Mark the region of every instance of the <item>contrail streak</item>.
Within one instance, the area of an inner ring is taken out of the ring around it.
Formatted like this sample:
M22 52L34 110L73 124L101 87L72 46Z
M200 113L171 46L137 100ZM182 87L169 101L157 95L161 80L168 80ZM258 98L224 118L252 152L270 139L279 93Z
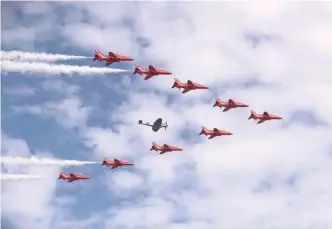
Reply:
M40 179L45 178L44 176L34 175L18 174L0 174L0 180L23 180Z
M6 164L25 165L39 165L43 166L46 165L65 166L81 166L91 164L97 164L98 162L85 161L71 160L48 159L46 158L38 158L33 156L29 158L15 157L2 157L0 158L0 162Z
M80 75L97 74L101 75L109 73L113 73L128 72L129 70L120 69L106 68L107 67L99 68L87 66L83 66L61 65L57 65L45 63L35 62L22 62L10 61L6 60L1 62L1 67L2 71L15 72L25 73L29 72L49 74L54 74L52 75L61 74L65 74L70 75L75 73Z
M87 59L92 57L82 56L67 55L57 54L42 53L32 52L12 51L1 51L1 59L4 60L8 60L27 61L39 61L52 62L64 60Z

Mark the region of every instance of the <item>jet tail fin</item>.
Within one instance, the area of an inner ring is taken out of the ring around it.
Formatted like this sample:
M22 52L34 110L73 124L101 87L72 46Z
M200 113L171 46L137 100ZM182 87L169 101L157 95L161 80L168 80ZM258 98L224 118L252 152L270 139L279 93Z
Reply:
M250 110L251 114L248 119L248 120L254 118L256 114L256 112L252 110Z
M135 67L133 74L133 75L139 73L137 74L142 74L143 70L143 69L140 65L136 64Z

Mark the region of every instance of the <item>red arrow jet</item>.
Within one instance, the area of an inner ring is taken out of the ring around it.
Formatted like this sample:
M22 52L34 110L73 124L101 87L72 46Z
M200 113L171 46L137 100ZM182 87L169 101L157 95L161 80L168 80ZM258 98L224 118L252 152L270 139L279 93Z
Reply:
M102 163L102 167L104 165L108 166L112 166L111 169L114 169L118 167L125 166L130 166L134 165L134 164L130 162L125 160L121 160L117 159L111 160L106 157L104 157L104 159Z
M212 106L215 107L217 106L221 108L224 107L225 107L223 111L224 112L229 110L233 108L244 107L249 107L249 105L243 103L237 102L231 99L230 99L227 101L223 102L220 98L216 98L216 101L214 105Z
M249 121L249 119L260 120L256 123L259 124L269 120L278 120L282 119L282 117L275 115L267 113L269 112L264 111L263 114L257 114L255 111L251 110L251 114L248 119Z
M80 174L71 174L73 173L67 174L63 173L63 171L60 171L60 175L59 175L58 179L67 180L69 181L67 182L72 182L77 180L86 179L90 179L90 178L84 175Z
M95 53L93 61L97 60L100 61L106 61L105 67L106 66L108 66L116 62L129 61L133 61L134 59L128 56L125 56L121 55L111 52L107 53L109 54L107 55L102 54L99 50L96 50Z
M143 79L146 80L147 80L154 76L161 75L168 75L173 74L170 72L160 68L156 68L151 65L150 64L148 69L146 69L142 68L142 67L137 64L136 63L135 71L134 69L133 75L137 73L138 74L142 75L143 74L147 76Z
M162 146L160 146L154 142L152 142L152 148L149 150L151 151L153 150L159 152L157 151L162 151L158 154L163 154L168 152L177 151L183 151L183 149L178 147L166 144L165 144Z
M188 80L187 83L183 83L176 78L174 78L174 83L172 87L172 88L176 88L180 89L183 88L184 90L183 89L182 93L186 93L192 90L203 89L210 89L207 86L192 82L191 80Z
M215 128L211 130L207 129L207 128L203 126L201 127L202 129L199 135L206 135L206 136L210 135L211 136L207 139L211 139L214 138L218 136L229 135L233 135L232 133L225 130Z

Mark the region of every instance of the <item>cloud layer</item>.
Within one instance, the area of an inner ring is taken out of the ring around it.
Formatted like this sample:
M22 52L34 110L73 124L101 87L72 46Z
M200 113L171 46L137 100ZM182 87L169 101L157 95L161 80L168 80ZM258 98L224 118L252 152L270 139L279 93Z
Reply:
M310 4L285 4L193 3L88 3L74 4L65 2L61 7L61 18L64 22L53 40L61 37L63 47L75 47L83 57L95 49L130 54L143 66L150 64L173 71L173 76L158 76L146 81L140 77L130 78L124 75L111 82L100 76L88 82L44 79L42 89L49 88L49 95L57 94L61 99L36 101L9 105L17 119L31 115L41 120L54 120L66 135L56 140L70 148L69 142L79 142L81 151L74 155L98 161L105 156L112 158L127 159L135 163L134 168L122 168L109 172L92 166L81 167L85 172L93 175L91 181L67 187L53 180L38 180L36 184L8 184L1 199L6 200L3 206L4 216L18 229L27 225L31 228L56 229L61 228L119 228L204 229L227 228L324 229L332 227L331 212L332 200L331 171L332 165L331 124L332 107L327 104L332 85L330 74L332 39L330 31L332 20L332 7L330 3ZM37 16L49 21L47 28L32 21L29 27L13 28L4 35L4 44L10 47L22 39L19 31L30 31L25 40L19 43L26 51L35 46L29 39L44 43L36 34L58 27L60 17L49 13L59 9L57 5L33 3L18 6L29 18ZM5 156L29 157L33 154L24 140L7 137L3 142ZM212 89L184 94L170 89L174 77L208 85ZM250 108L236 109L224 112L213 106L216 95L224 100L229 98L249 104ZM235 135L208 140L199 135L201 125L229 130ZM282 121L269 121L258 125L248 119L251 108L259 113L266 111L282 116ZM185 151L159 155L149 151L152 141L182 146ZM168 129L154 132L150 128L138 125L137 120L152 121L160 117L169 123ZM25 169L26 174L57 175L57 169L33 166ZM9 205L18 199L28 205L35 202L36 207L32 212L26 207ZM25 201L23 189L33 190L31 198ZM21 172L22 168L8 167L8 173ZM22 218L21 222L13 222L18 213ZM59 131L52 127L49 131Z

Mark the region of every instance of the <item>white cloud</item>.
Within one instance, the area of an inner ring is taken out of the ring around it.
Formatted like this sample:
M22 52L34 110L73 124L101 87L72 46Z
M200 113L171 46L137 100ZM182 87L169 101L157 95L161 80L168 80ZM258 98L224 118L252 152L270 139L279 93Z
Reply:
M2 168L8 171L24 171L24 174L31 175L37 175L46 176L48 179L41 179L22 181L2 181L2 191L1 195L2 201L2 218L11 219L14 228L26 228L26 224L37 229L50 228L52 217L54 217L54 206L52 202L53 198L55 197L56 179L54 179L58 174L59 168L55 167L37 167L33 166L27 167L16 167L8 165L2 165ZM10 155L31 156L31 154L27 144L24 140L11 138L2 133L2 155ZM21 220L16 220L18 216Z
M107 175L106 179L102 178L110 190L120 195L124 195L127 193L131 193L134 191L139 191L142 187L143 186L144 188L144 181L142 177L131 172L125 171L116 171L115 173L111 173L111 172ZM125 168L118 169L120 170L124 170L127 168L123 167Z
M110 120L122 123L110 128L95 127L86 129L81 133L97 158L104 156L131 158L141 173L133 175L126 171L117 171L108 180L121 190L138 190L142 181L150 196L136 202L112 206L106 217L104 228L123 227L161 228L165 229L266 228L320 229L332 227L331 212L332 191L330 187L331 161L331 120L332 110L328 100L332 85L330 74L331 49L331 6L327 4L257 5L221 3L153 3L126 5L128 12L120 7L114 15L100 10L111 9L111 5L96 4L83 6L99 27L85 27L72 15L72 22L67 25L62 34L74 45L78 44L89 51L95 46L107 49L111 43L118 50L131 53L139 49L135 39L140 35L149 41L149 45L142 54L143 60L163 65L182 80L190 79L204 84L215 85L217 94L225 99L230 97L248 104L258 112L268 111L285 117L282 121L271 121L258 125L247 120L250 109L236 109L224 113L205 102L216 95L209 91L186 94L171 93L172 77L162 77L143 82L147 87L143 90L130 87L128 101L113 111ZM86 122L88 113L77 99L70 99L48 108L68 126ZM295 110L313 110L318 117L329 125L314 128L292 122L288 128L283 126ZM243 33L249 32L280 37L276 42L266 42L255 49L244 40ZM222 128L231 131L234 135L207 140L198 135L201 125ZM184 148L183 152L158 155L149 151L152 141L178 145ZM169 122L169 129L155 133L147 127L138 126L137 120L152 121L159 117ZM101 23L113 25L115 18L134 17L135 36L126 29L117 30L117 26L102 28ZM235 80L243 82L255 77L270 86L242 87L223 86L228 82ZM172 220L178 216L185 222L181 224ZM88 31L96 33L96 37L86 36ZM165 92L171 95L173 102L168 101ZM111 37L110 42L103 43L105 38ZM115 38L121 38L122 42L117 42ZM151 89L160 91L152 93ZM191 141L185 140L186 135Z
M267 87L237 88L227 87L225 93L218 93L223 98L233 97L248 104L258 112L268 111L283 116L284 121L273 121L258 125L247 120L249 116L249 109L238 109L224 113L202 100L214 96L208 92L200 93L193 92L189 95L171 94L177 97L173 104L167 104L164 96L154 93L144 93L131 90L128 103L124 103L113 119L127 124L121 126L116 141L112 141L112 133L103 139L111 140L106 144L97 144L98 152L107 152L111 147L123 151L137 147L137 167L147 174L146 186L161 199L177 195L168 190L184 172L175 169L186 161L195 165L193 178L187 182L206 191L205 195L196 194L195 190L189 191L183 188L175 199L176 204L182 205L188 216L188 222L178 228L254 228L261 227L290 228L331 227L332 222L325 212L330 212L322 200L330 202L332 198L331 190L323 184L329 181L324 174L329 174L329 169L324 163L332 164L329 156L331 129L325 126L312 128L298 124L293 124L287 129L281 123L286 122L294 111L312 109L319 118L330 124L331 109L326 106L328 91L332 89L329 64L331 57L327 51L331 44L332 40L324 36L330 28L331 16L327 14L327 7L306 7L297 5L289 6L284 5L264 7L235 4L215 3L177 3L177 9L173 10L166 4L145 4L141 7L135 6L140 14L134 19L140 35L149 40L150 45L144 52L151 62L161 62L178 77L184 80L189 79L210 85L235 80L245 81L255 77L260 81L273 84ZM186 125L188 135L198 135L201 125L224 128L234 133L232 136L200 141L191 144L180 139L180 133ZM151 140L179 144L185 148L184 152L162 155L151 155L148 151ZM275 35L281 38L277 41L260 45L255 49L246 43L242 33L247 31ZM160 116L170 123L168 131L155 133L148 129L137 125L137 119L152 121ZM168 92L173 80L166 77L143 83L149 86L153 85L164 92ZM272 189L264 193L253 192L265 181L272 183ZM295 183L302 182L307 185L288 186L286 181L294 174L300 174ZM310 175L316 172L315 167L320 169L320 181L312 185ZM127 217L138 214L146 208L142 207L135 210L128 206ZM126 224L127 219L115 216L112 225ZM142 217L133 221L145 224L143 228L149 228L149 220ZM316 187L324 193L324 197L317 193L309 191L311 187ZM175 223L168 222L163 228L176 228ZM309 204L316 207L317 211L313 211ZM309 32L314 28L315 34ZM300 197L294 194L301 193Z
M22 84L14 87L5 87L3 90L4 93L14 97L15 96L26 97L35 95L38 90L27 85Z
M67 128L76 128L74 127L84 128L90 112L91 112L91 108L83 106L81 99L75 95L66 98L62 100L54 102L47 102L41 105L30 105L16 106L12 106L12 110L17 114L22 114L26 113L31 114L45 118L52 118L59 122L58 123Z

